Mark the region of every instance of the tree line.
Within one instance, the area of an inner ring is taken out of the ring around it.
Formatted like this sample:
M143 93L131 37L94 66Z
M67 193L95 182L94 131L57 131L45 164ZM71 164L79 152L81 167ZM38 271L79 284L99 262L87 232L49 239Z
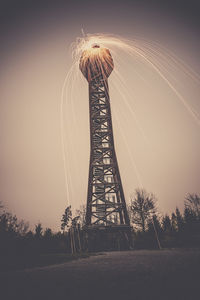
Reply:
M150 249L176 247L200 247L200 195L196 194L188 194L184 202L184 209L182 214L178 208L170 214L161 215L158 210L156 197L151 193L146 192L144 189L136 189L134 194L131 197L130 205L128 207L128 211L130 218L132 229L132 233L135 249ZM36 224L34 230L30 230L27 222L20 220L14 215L6 211L2 204L0 207L0 255L10 255L31 255L41 253L77 253L87 251L87 237L84 231L86 206L83 206L77 210L74 217L72 214L71 205L66 208L61 218L61 230L55 233L49 228L43 228L41 223Z
M185 197L183 214L182 214L177 206L175 211L170 214L161 215L158 210L156 197L152 193L148 193L143 189L136 189L135 193L131 197L131 202L128 208L131 222L134 232L135 248L150 248L183 247L193 247L200 246L200 195L196 194L189 194Z

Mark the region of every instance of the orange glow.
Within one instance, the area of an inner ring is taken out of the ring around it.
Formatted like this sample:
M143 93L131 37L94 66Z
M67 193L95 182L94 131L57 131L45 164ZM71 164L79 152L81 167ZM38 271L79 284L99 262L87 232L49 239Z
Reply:
M103 48L96 44L91 47L83 51L80 59L80 63L79 66L81 71L88 81L90 81L101 74L103 74L103 76L108 77L111 73L114 67L114 65L112 57L109 50L108 49L103 47Z

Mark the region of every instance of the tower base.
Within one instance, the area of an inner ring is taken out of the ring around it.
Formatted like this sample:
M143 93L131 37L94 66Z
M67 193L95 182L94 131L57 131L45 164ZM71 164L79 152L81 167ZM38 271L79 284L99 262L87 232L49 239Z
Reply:
M87 248L89 252L110 251L118 251L129 250L133 249L133 238L132 229L130 226L126 225L103 226L98 225L90 225L85 227L84 229L86 237Z

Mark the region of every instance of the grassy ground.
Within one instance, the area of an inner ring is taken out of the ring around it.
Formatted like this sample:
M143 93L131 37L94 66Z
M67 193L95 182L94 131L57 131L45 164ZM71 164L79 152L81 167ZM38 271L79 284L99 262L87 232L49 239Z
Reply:
M24 300L64 299L81 300L89 299L102 300L123 300L195 300L199 299L200 257L200 253L199 249L174 249L166 250L143 250L107 252L82 259L77 259L74 261L68 261L69 255L63 254L54 256L47 256L41 258L41 263L58 263L62 259L68 263L50 265L46 267L28 269L19 271L9 272L0 272L0 295L2 300L11 300L15 299Z
M81 258L86 258L93 254L89 253L91 254L85 253L80 253L72 255L73 254L63 253L58 253L54 254L42 254L34 255L36 254L28 255L4 255L0 257L0 270L3 271L7 271L24 269L36 267L40 267L49 265L58 264L74 260Z

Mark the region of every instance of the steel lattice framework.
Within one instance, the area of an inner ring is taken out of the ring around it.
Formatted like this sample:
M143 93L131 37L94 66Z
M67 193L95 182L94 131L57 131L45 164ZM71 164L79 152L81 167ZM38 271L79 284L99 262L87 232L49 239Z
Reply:
M110 101L108 89L108 80L102 74L89 82L89 95L90 117L90 136L91 148L89 172L87 206L86 221L86 225L114 225L124 224L129 225L129 218L127 212L123 189L118 165L114 146L113 131L111 115Z
M88 81L89 85L89 99L90 121L90 161L89 168L88 191L86 217L86 225L100 226L129 227L130 229L130 223L127 211L123 189L114 145L113 130L111 114L110 102L108 84L108 78L114 67L112 57L108 49L95 45L90 49L84 51L80 60L80 69Z

